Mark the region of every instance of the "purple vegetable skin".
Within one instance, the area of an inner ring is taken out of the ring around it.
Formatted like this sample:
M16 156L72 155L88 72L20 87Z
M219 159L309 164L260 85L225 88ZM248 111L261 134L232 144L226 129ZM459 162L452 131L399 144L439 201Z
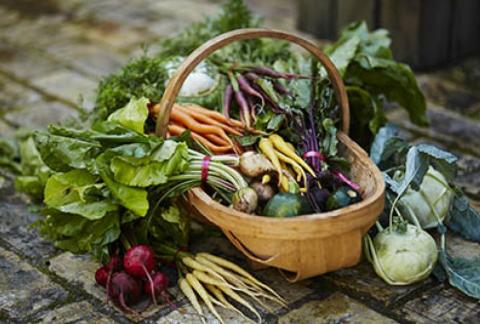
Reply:
M239 106L240 110L240 115L241 117L243 113L244 122L247 129L251 127L250 112L250 110L247 102L243 93L239 90L240 91L234 91L236 101Z
M230 118L230 109L233 96L233 88L231 84L229 84L226 88L224 93L223 102L223 113L226 118Z
M262 104L263 107L264 103L264 99L260 93L253 88L245 77L241 75L238 75L237 78L238 83L241 90L247 95L248 95L259 98L261 100Z
M255 67L249 71L259 75L262 75L274 78L291 79L311 79L311 77L303 75L289 73L279 72L267 67Z

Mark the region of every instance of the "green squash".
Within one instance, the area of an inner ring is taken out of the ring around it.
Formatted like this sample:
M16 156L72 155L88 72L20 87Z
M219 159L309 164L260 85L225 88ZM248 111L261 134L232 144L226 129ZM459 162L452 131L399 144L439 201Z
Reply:
M270 199L264 208L263 213L266 216L279 218L290 217L296 216L302 214L302 210L305 208L305 204L302 200L302 197L298 194L283 192L275 195Z

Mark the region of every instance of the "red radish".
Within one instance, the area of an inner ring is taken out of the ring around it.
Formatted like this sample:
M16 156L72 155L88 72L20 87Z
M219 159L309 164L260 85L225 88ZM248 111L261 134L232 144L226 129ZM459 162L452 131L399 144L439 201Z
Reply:
M124 257L123 263L125 271L132 276L139 278L147 278L150 286L151 286L150 292L155 292L154 285L152 278L149 274L154 270L155 264L155 255L153 250L147 245L136 245L127 250ZM151 294L153 300L155 305L157 304L155 294Z
M106 286L108 281L109 275L109 271L106 266L101 266L103 267L98 268L95 274L95 277L96 283L104 287Z
M110 289L106 292L111 298L119 301L121 307L125 310L133 313L137 313L126 304L128 303L134 303L138 301L142 293L142 286L140 282L125 272L121 271L114 274L112 278Z

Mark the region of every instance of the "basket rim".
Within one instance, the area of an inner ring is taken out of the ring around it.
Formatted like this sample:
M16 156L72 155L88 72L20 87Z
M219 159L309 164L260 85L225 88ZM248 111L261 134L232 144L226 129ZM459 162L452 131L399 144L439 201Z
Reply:
M363 209L373 204L383 197L385 190L385 183L381 172L361 147L346 135L343 131L338 131L337 136L346 146L356 150L361 158L352 163L364 163L372 172L375 185L373 194L360 202L328 212L299 215L294 217L282 218L269 217L253 214L249 214L235 210L220 203L212 198L201 188L197 187L189 190L194 194L201 198L215 209L221 211L225 214L247 221L255 221L271 225L273 221L281 224L304 223L302 222L317 220L342 221L346 218L355 218L359 216L363 217L363 215L356 215L355 212Z

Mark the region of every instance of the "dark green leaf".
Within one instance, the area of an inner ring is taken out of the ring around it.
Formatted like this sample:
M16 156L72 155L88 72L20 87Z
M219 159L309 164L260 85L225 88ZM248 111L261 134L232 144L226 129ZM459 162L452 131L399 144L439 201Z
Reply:
M480 213L470 206L468 199L464 196L462 192L456 189L455 195L448 214L446 223L449 228L460 235L469 240L480 242Z
M450 284L469 296L480 300L480 258L472 259L454 258L448 255L446 251L442 249L439 254L439 258L448 276Z
M357 63L349 66L346 75L346 79L351 81L352 83L363 87L373 94L385 96L387 100L398 103L408 111L410 118L415 124L423 126L428 125L428 120L426 116L426 104L425 99L417 84L414 74L407 65L393 61L374 57L366 55L361 55L356 58Z

